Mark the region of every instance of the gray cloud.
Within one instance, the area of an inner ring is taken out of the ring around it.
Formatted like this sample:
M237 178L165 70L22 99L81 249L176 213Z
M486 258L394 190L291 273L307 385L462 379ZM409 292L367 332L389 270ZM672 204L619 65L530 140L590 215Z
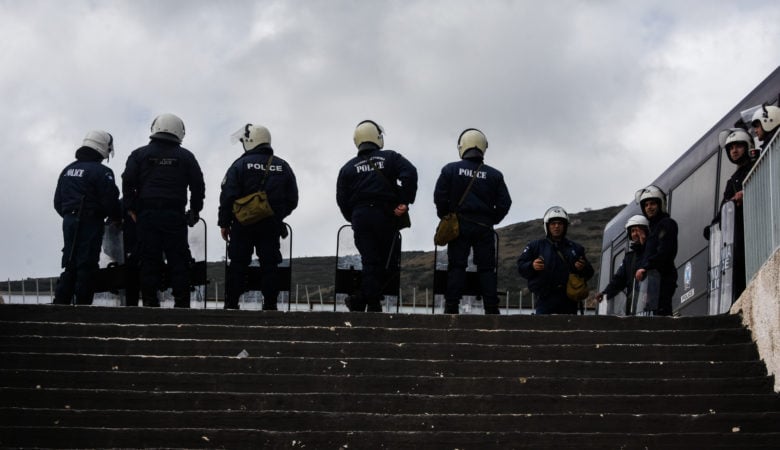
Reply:
M294 256L334 254L336 229L343 222L334 202L337 170L355 151L350 138L356 122L371 117L386 126L386 146L400 151L418 166L421 179L417 202L412 206L413 228L404 232L405 249L429 249L436 220L432 205L432 189L441 166L457 157L455 141L464 127L481 127L491 141L486 160L505 173L515 204L504 224L539 217L548 206L559 203L571 212L629 202L636 188L651 181L777 65L780 9L767 0L749 6L726 1L489 2L485 5L467 1L328 2L56 1L0 2L0 16L2 121L7 129L2 147L3 162L0 277L45 276L59 272L60 221L51 204L56 179L88 129L102 128L114 133L118 155L108 163L119 178L129 151L147 142L150 121L160 112L174 112L184 119L188 130L184 145L196 153L206 174L207 200L203 215L211 225L208 238L214 261L224 247L215 226L219 186L228 164L240 154L240 146L229 144L228 136L247 121L270 127L276 151L293 165L301 187L301 205L289 219L295 234Z

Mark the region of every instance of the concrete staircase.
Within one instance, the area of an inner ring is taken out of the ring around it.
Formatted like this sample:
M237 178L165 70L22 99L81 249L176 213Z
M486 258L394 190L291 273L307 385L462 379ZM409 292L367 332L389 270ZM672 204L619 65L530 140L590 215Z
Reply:
M303 313L18 305L0 305L0 448L149 448L436 449L543 448L780 448L780 400L746 330L735 316L668 318L398 315L393 314Z

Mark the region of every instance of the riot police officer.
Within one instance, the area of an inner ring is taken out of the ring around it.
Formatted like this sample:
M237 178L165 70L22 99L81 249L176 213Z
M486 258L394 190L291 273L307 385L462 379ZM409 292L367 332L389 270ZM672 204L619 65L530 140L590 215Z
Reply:
M123 190L125 206L136 222L140 256L140 277L141 293L144 306L160 306L157 294L162 282L161 275L163 271L163 254L167 262L175 307L188 308L190 304L189 283L189 266L192 259L189 248L187 226L193 226L198 221L205 194L205 185L200 166L192 153L181 146L185 131L184 122L174 114L161 114L152 121L150 143L133 151L128 158L123 176ZM188 203L187 192L190 189L189 210L185 212Z
M748 174L753 168L755 160L749 156L753 151L753 140L748 132L740 128L734 128L721 131L719 135L719 140L721 147L728 157L729 161L737 166L736 170L727 181L720 206L730 201L734 202L734 219L732 263L733 270L732 275L733 281L732 301L736 300L746 287L745 270L744 230L743 213L743 200L744 196L743 183ZM712 223L720 222L720 208L717 213ZM706 227L705 237L709 240L709 227Z
M337 203L344 218L352 224L355 243L362 260L362 272L360 294L349 298L348 308L353 311L381 311L382 290L387 282L387 264L391 251L398 250L394 245L399 228L399 220L408 214L409 205L415 201L418 177L416 167L399 153L392 150L384 150L384 132L381 126L371 120L364 120L357 125L352 138L359 152L341 168L337 180Z
M275 154L271 144L271 135L267 127L248 124L234 135L236 141L242 142L245 153L233 162L223 179L220 198L218 221L222 236L228 243L228 254L230 261L226 276L226 309L238 309L239 297L245 292L247 268L250 264L253 250L258 253L261 273L261 291L263 295L263 310L276 310L279 290L276 280L277 268L282 259L280 251L280 238L286 236L287 230L283 221L298 205L298 189L295 175L287 162ZM237 220L232 211L233 205L238 198L263 190L274 214L253 224L243 225Z
M64 168L59 177L54 197L54 208L63 219L63 229L64 245L61 265L64 269L57 283L53 304L71 304L75 293L76 304L92 304L94 292L90 282L98 268L104 228L104 220L108 217L117 227L121 220L121 210L119 200L119 193L112 170L101 163L113 153L113 138L107 131L89 131L75 154L76 160Z
M677 253L678 245L677 239L678 233L678 224L667 214L666 201L666 194L657 186L651 185L636 192L635 199L640 206L643 214L649 221L649 234L646 241L644 252L634 276L637 281L641 281L646 277L649 270L658 270L660 277L660 289L657 309L653 313L658 316L667 316L672 314L672 298L677 286L677 270L674 262Z
M642 257L646 240L649 233L649 222L645 216L641 215L634 215L628 219L625 225L626 234L629 241L629 249L624 256L621 264L612 276L608 284L603 291L596 294L595 299L600 302L605 296L609 298L615 296L622 291L625 292L627 300L625 304L625 309L622 313L630 315L636 312L632 310L632 298L635 281L635 274Z
M772 105L761 105L755 112L752 118L751 124L759 141L761 141L761 151L766 150L770 142L780 127L780 107Z
M484 155L488 146L487 138L480 130L471 128L463 131L458 138L457 147L461 160L444 165L436 183L434 193L434 201L439 219L452 212L457 214L459 226L459 234L457 238L449 242L447 250L448 260L447 287L445 297L445 313L456 315L459 311L459 303L462 295L469 253L473 249L473 260L477 267L485 314L499 314L497 291L496 255L493 226L499 223L507 214L511 205L511 198L501 172L494 168L484 164Z
M570 220L567 212L561 206L553 206L544 213L543 221L546 237L532 241L524 249L517 261L518 270L521 276L527 279L529 288L536 296L536 314L577 314L578 303L568 298L566 290L567 281L570 273L576 273L586 280L593 276L594 269L586 257L583 246L566 238Z

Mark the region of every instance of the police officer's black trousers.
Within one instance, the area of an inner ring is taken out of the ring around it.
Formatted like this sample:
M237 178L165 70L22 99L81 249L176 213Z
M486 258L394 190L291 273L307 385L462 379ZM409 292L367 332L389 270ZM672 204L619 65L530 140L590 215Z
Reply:
M68 214L63 219L63 230L64 244L62 260L63 271L57 283L53 304L71 304L75 293L76 299L76 304L92 304L94 294L91 281L99 267L99 258L101 249L104 226L102 218L91 216L84 216L79 219L76 215Z
M167 261L171 287L176 307L189 307L190 303L189 284L189 265L192 259L187 238L187 226L184 211L157 209L148 209L139 213L137 227L140 255L140 284L144 306L159 306L157 292L162 285L163 261L163 255Z
M355 244L361 256L362 265L361 286L361 299L367 306L368 311L381 311L381 305L382 293L388 282L388 271L386 267L391 250L395 246L394 251L398 251L400 243L396 242L397 232L394 216L390 215L381 206L365 206L354 209L352 216L352 224ZM391 265L395 262L390 260Z
M225 309L237 309L239 305L239 298L246 291L247 281L247 268L251 262L252 252L256 251L259 260L261 276L260 284L263 297L263 310L275 310L279 291L277 277L278 265L282 260L280 249L280 231L283 224L273 216L256 224L245 226L235 222L231 226L230 241L228 245L228 254L230 261L226 276L226 294Z
M486 312L497 313L498 309L496 259L496 253L494 233L492 228L481 225L461 219L459 223L460 230L458 238L450 242L447 249L448 263L447 288L445 295L445 308L448 313L456 313L464 288L469 254L473 247L473 262L477 267L479 275L480 290Z

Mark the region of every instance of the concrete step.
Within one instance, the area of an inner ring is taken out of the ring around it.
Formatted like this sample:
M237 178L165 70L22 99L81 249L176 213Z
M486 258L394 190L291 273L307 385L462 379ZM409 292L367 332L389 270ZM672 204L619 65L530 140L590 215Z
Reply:
M723 378L580 378L573 374L568 377L527 377L522 374L514 377L480 376L476 377L354 375L293 374L205 373L180 372L74 371L39 370L14 370L0 369L0 378L4 387L29 388L39 387L60 388L76 386L100 389L178 390L244 392L314 392L375 393L412 393L434 395L448 395L452 393L491 394L525 394L572 395L593 394L632 395L651 394L655 395L728 393L733 394L756 394L770 392L773 386L773 378L767 376Z
M528 377L547 377L573 375L584 378L727 378L764 376L768 373L762 361L638 361L525 360L392 359L379 357L343 358L288 357L231 357L161 356L150 358L144 355L114 355L5 352L0 354L5 369L28 370L100 371L161 372L170 371L183 372L216 373L319 374L437 376L477 376L487 374L492 376L509 377L521 375Z
M14 336L38 336L104 338L150 339L251 340L268 340L293 341L305 336L308 341L451 343L467 342L477 344L506 345L518 344L531 345L568 344L651 344L710 345L744 343L751 343L751 336L748 330L736 328L687 330L576 330L544 329L540 328L520 330L514 329L479 329L457 328L440 329L363 327L338 325L318 326L250 326L187 324L132 324L88 323L11 322L0 322L0 338Z
M401 431L365 431L357 430L329 432L302 430L283 432L252 429L240 430L228 430L213 428L186 429L182 428L134 428L124 427L104 428L92 427L84 428L48 426L22 427L0 427L1 445L6 447L93 448L97 446L109 448L138 448L140 443L159 448L249 448L278 449L374 449L417 450L421 448L438 450L455 449L470 450L518 448L550 449L571 448L601 449L608 448L721 449L774 449L780 440L780 433L743 433L738 431L693 433L580 433L505 431L497 432L471 431Z
M554 316L514 315L510 316L399 314L377 313L253 311L181 309L170 309L134 307L124 308L89 306L33 305L0 305L0 320L12 322L92 323L189 325L193 324L242 326L348 326L359 327L445 329L451 328L480 329L607 330L691 330L734 328L742 328L740 317L732 315L727 315L699 317L625 317L609 316Z
M501 345L462 343L436 343L352 341L348 342L330 341L307 341L304 334L296 341L234 340L167 339L80 338L55 336L17 336L0 338L0 352L103 354L122 354L126 355L223 357L236 356L244 350L251 356L325 357L330 358L350 357L354 358L371 357L429 359L498 360L536 360L541 359L623 361L753 361L759 358L753 343L712 345L642 344L605 344Z
M600 394L586 395L503 394L473 394L469 393L438 395L395 393L326 393L318 392L284 393L272 392L268 393L182 390L174 391L157 391L116 388L108 389L93 389L69 387L59 388L7 388L0 388L0 407L8 408L17 407L36 408L98 410L109 407L131 410L156 410L163 404L168 411L212 410L265 411L263 410L381 412L404 414L467 414L602 413L647 414L671 413L686 414L738 413L747 412L780 412L780 397L772 393L752 394L717 394L623 395Z
M586 433L651 433L657 430L673 433L719 432L762 433L775 431L780 417L780 412L688 414L506 414L389 414L378 412L325 412L273 410L269 411L170 411L158 410L138 411L118 409L98 410L9 408L0 408L0 417L6 427L22 427L34 422L67 427L86 428L90 427L111 428L121 424L130 424L134 427L151 429L190 428L249 429L292 432L298 430L341 431L357 430L366 431L391 431L395 430L414 431L458 431L462 430L496 432L514 429L545 432Z

